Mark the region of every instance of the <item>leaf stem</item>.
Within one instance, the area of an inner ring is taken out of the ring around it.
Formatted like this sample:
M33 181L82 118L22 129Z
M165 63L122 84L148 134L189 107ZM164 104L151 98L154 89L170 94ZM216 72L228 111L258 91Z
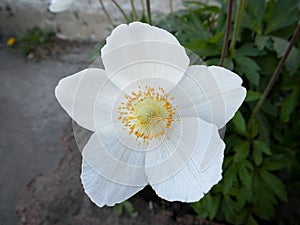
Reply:
M102 10L103 10L108 21L113 27L117 27L116 26L113 21L105 7L103 1L101 0L99 0L100 6L101 4Z
M259 111L266 99L271 90L279 76L288 57L295 43L299 37L300 33L300 21L289 43L288 47L285 52L279 63L274 72L267 86L260 99L256 105L251 115L252 118L258 111Z
M133 22L134 21L138 20L137 19L137 15L134 3L134 0L130 0L131 7L132 13Z
M227 14L226 27L226 31L225 35L224 40L222 51L222 52L219 64L221 66L223 66L226 55L228 49L229 33L230 35L231 26L231 22L233 7L233 0L229 0L229 2L227 8Z
M243 14L245 9L246 1L247 0L240 0L238 11L236 15L233 31L232 39L230 45L230 52L232 57L234 54L236 41L239 31L240 26L242 19Z
M150 0L146 0L147 15L148 19L148 23L151 25L152 25L151 12L151 7Z
M126 22L129 23L130 21L130 20L122 8L115 0L111 0L119 10L123 16Z

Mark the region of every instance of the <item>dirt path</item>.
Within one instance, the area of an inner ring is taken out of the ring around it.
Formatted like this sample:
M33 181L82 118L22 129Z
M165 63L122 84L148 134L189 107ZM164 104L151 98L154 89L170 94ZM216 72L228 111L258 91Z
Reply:
M84 44L71 47L65 52L56 56L54 60L44 60L37 62L27 59L16 50L0 46L0 138L0 224L11 225L19 224L19 219L15 212L15 207L17 199L23 187L34 177L39 174L48 172L54 169L59 159L62 155L62 147L60 141L60 137L63 129L69 121L67 114L60 107L54 97L54 88L60 78L73 73L87 66L88 62L87 60L93 48L94 44Z

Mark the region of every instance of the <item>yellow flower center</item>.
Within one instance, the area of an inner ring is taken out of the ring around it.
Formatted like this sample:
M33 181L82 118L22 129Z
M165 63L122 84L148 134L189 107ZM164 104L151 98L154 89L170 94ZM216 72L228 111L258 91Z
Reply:
M129 134L134 134L137 140L141 139L145 143L147 143L154 138L161 139L161 137L167 133L167 129L171 127L172 122L174 121L173 116L175 113L176 108L169 102L174 99L171 97L169 93L165 93L165 91L163 88L159 87L157 91L153 88L146 86L144 92L139 85L137 92L132 91L131 95L125 95L127 102L121 102L121 105L118 107L119 115L118 119L121 121L128 130Z

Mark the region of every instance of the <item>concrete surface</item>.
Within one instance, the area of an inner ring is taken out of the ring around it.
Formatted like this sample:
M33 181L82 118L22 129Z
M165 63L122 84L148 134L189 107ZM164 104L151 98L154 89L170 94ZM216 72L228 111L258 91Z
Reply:
M50 13L47 8L48 5L47 0L0 0L0 31L7 35L18 34L22 34L26 32L26 30L31 29L35 26L37 26L43 29L50 29L56 32L60 38L72 40L99 40L104 38L109 34L112 27L108 22L98 0L79 0L75 1L71 8L66 11L58 13ZM152 11L155 13L169 13L169 0L152 0L151 5ZM117 24L122 22L122 15L113 3L108 0L104 0L105 7L113 19ZM128 15L131 9L129 0L118 0L118 2ZM182 8L182 0L173 0L174 9ZM136 8L139 12L143 8L141 4L142 0L134 0Z
M14 225L19 224L19 219L15 213L15 204L22 188L34 177L39 174L52 171L62 154L62 146L60 142L62 130L70 120L67 114L61 109L54 96L54 89L60 78L78 71L88 66L87 59L95 44L85 44L70 49L61 55L58 55L55 61L44 60L40 62L29 61L16 50L0 46L0 146L0 225Z

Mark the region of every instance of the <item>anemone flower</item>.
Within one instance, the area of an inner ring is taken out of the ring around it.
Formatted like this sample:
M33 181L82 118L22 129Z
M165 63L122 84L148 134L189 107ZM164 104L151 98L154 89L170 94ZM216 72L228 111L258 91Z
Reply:
M185 50L173 35L162 29L139 22L135 22L128 25L123 24L116 27L106 41L105 45L101 50L101 57L105 70L97 68L89 68L61 80L57 86L55 92L56 97L63 108L79 125L93 132L82 152L83 158L81 179L86 193L98 206L111 206L127 199L149 184L161 198L171 201L194 202L202 198L222 177L222 167L225 145L218 132L234 115L244 100L246 91L241 85L242 81L238 75L224 68L216 66L195 65L191 66Z
M48 1L49 3L49 10L53 12L60 12L66 10L71 6L74 1L75 0L50 0Z

